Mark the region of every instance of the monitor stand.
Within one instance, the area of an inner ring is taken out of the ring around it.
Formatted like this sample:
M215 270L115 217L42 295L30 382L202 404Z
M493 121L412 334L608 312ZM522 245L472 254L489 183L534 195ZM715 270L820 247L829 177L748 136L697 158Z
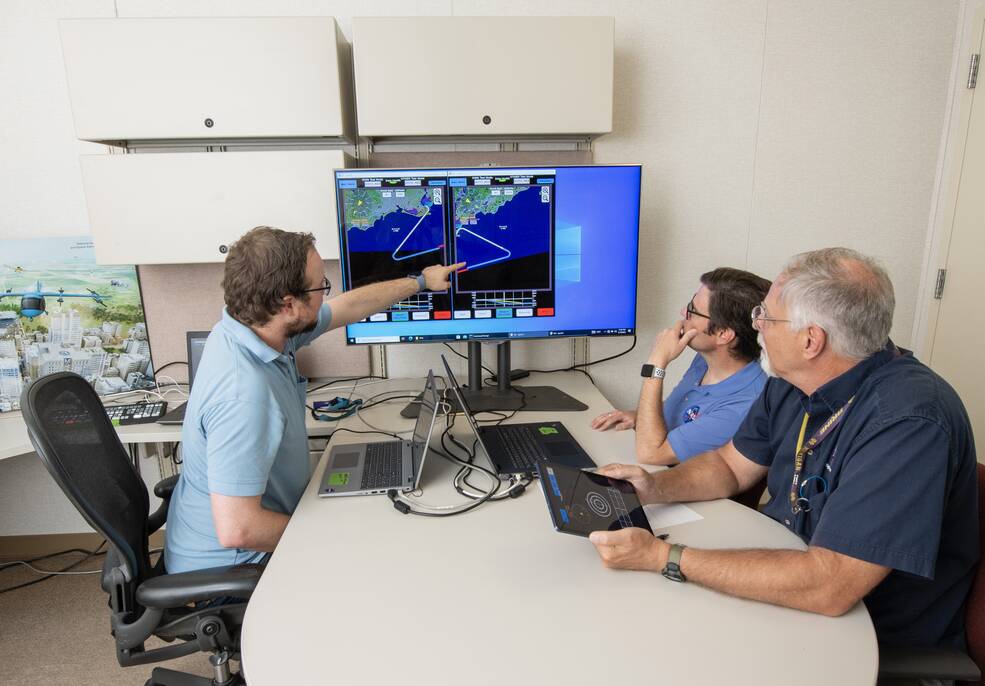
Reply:
M493 386L482 386L481 344L477 342L468 342L468 385L462 388L465 400L473 413L493 411L501 412L524 411L583 411L588 409L587 405L553 386L522 386L522 392L510 385L510 341L497 344L497 383ZM416 417L421 403L414 401L401 411L403 417ZM451 412L462 411L452 395L445 397L451 405Z

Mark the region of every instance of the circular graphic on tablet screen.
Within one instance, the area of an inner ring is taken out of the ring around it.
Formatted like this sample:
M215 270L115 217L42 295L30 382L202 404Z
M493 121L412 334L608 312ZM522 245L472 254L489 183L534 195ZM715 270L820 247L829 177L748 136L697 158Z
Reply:
M612 508L608 500L598 493L593 492L586 495L586 501L590 509L597 515L601 517L609 517L612 513Z

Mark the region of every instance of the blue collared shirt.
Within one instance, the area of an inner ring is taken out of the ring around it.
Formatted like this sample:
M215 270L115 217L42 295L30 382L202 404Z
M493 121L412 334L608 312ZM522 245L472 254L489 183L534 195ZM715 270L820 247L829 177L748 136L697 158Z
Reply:
M708 368L707 363L701 355L697 355L681 380L664 402L664 418L668 431L668 440L678 460L682 462L698 454L721 447L729 442L744 419L750 407L765 386L766 376L757 360L751 362L728 378L716 384L702 386L701 382Z
M958 396L946 382L910 354L890 345L826 384L808 397L786 381L772 377L734 438L734 446L745 457L768 468L768 486L771 498L762 511L800 536L803 542L887 567L893 571L864 599L881 643L899 645L962 645L964 641L964 605L979 555L976 459L969 419ZM840 424L806 457L801 477L810 510L794 515L789 502L797 440L805 412L810 414L804 440L812 436L825 421L854 395L854 400Z
M207 339L188 403L182 431L183 469L170 503L166 529L165 566L170 573L257 561L264 555L252 550L225 548L219 543L212 514L210 493L232 496L260 496L263 508L291 515L311 475L305 423L305 398L307 379L299 375L294 353L329 329L332 310L326 302L321 308L315 330L289 339L283 352L272 349L249 328L225 312Z

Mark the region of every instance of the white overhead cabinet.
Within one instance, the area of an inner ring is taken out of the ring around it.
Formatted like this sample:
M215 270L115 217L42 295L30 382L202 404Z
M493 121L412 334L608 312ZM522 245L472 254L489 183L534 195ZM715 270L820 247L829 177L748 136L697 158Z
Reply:
M84 155L80 157L86 198L97 261L101 264L146 264L222 262L229 244L256 225L269 225L287 230L308 231L316 236L318 250L324 259L338 259L339 253L333 170L344 167L352 159L338 150L304 150L251 152Z
M266 18L146 18L68 19L58 22L77 137L84 140L114 143L130 141L292 138L355 141L351 93L351 50L332 17L270 17Z
M431 136L596 136L612 130L614 19L610 17L372 17L353 20L353 56L359 135L376 138Z

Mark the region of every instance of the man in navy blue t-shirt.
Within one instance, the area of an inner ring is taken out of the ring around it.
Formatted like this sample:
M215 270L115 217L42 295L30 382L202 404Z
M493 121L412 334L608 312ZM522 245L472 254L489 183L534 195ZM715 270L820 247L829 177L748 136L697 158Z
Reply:
M977 464L969 420L959 397L944 380L888 339L894 307L893 287L884 270L867 257L848 249L832 248L795 256L776 280L763 303L752 312L773 375L730 444L692 459L679 468L652 474L630 465L609 465L601 473L631 480L645 503L708 500L741 492L767 474L771 498L762 511L795 533L808 545L806 550L703 550L668 544L637 528L590 535L606 566L659 571L670 580L695 582L728 594L830 615L841 615L864 600L881 644L907 646L962 646L964 642L964 605L979 557L976 471Z

